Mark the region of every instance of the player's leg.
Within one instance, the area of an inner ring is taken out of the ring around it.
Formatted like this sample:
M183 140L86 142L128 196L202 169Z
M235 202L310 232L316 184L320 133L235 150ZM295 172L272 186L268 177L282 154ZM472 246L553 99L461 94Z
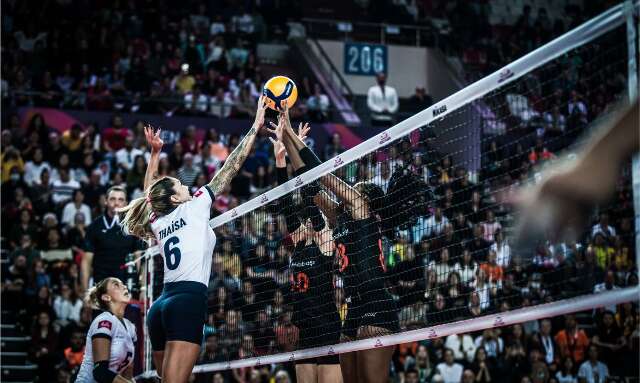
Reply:
M303 360L301 363L296 363L295 367L296 373L296 381L299 383L318 383L318 366L315 362L315 360L312 361L308 360L307 361Z
M153 362L156 369L156 372L158 376L162 378L164 359L164 354L165 354L164 350L160 351L153 351L152 354Z
M183 285L179 286L182 291L165 299L162 318L166 333L166 341L163 366L163 382L174 383L187 383L200 353L206 312L206 296L200 291L196 291L200 286Z
M357 352L357 367L359 374L358 378L360 382L375 383L384 383L388 382L389 376L389 369L394 349L394 346L387 346ZM382 336L390 333L389 329L372 325L364 325L358 328L358 339L363 339Z
M338 355L332 355L318 358L317 371L318 383L341 383L343 380L340 363Z
M389 370L390 364L394 350L394 346L386 346L357 352L357 365L359 382L368 383L387 383L389 380Z
M152 349L153 350L152 355L154 365L158 376L162 377L163 370L164 352L166 339L165 336L165 331L162 325L162 312L163 300L161 296L150 308L147 314L147 326Z
M167 342L164 354L163 373L162 379L164 383L186 383L190 376L200 353L200 345L186 341L173 340Z
M342 378L345 383L354 383L358 382L357 357L357 352L350 352L348 353L344 353L339 355L340 363L340 367Z

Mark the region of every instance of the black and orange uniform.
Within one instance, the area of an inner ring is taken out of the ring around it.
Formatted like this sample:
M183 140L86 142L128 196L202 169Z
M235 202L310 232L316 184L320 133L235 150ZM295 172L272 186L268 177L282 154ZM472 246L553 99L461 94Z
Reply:
M294 307L293 322L299 329L299 349L339 343L341 323L335 301L333 278L333 257L325 255L321 252L314 240L309 244L299 240L290 259L289 267L291 284L291 301Z
M342 332L346 337L355 338L359 327L366 326L380 327L393 332L398 330L398 311L396 303L386 289L384 285L386 269L383 251L382 238L376 218L371 217L361 220L354 220L345 214L341 214L333 231L333 235L339 262L339 270L342 277L348 309Z
M289 296L294 308L292 322L299 328L299 349L335 344L340 341L341 322L335 301L333 277L334 273L334 262L333 254L324 255L315 240L310 241L306 238L297 242L290 258L289 269L291 286ZM290 194L283 196L280 201L280 210L284 214L288 232L293 233L300 229L305 230L303 223L310 219L313 226L313 233L320 233L325 227L325 223L318 209L311 201L313 195L319 190L319 185L316 183L302 187L301 191L303 198L303 204L296 209ZM332 364L339 364L339 359L336 354L323 357L315 358L300 361L297 363ZM277 168L276 172L279 185L287 181L288 176L285 168Z

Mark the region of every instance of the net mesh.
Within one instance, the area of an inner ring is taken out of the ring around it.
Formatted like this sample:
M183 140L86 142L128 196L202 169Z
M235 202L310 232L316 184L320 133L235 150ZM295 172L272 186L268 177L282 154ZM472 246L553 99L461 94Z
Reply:
M319 195L332 201L329 208L321 209L326 228L316 233L311 227L312 206L318 205L318 196L312 201L297 189L265 205L215 228L217 239L209 288L209 312L204 334L208 342L217 340L220 352L212 362L221 362L335 344L343 341L422 328L591 293L607 287L612 277L620 285L634 285L627 277L633 266L634 242L629 169L624 169L616 198L609 206L601 206L592 226L573 242L559 242L545 236L527 250L511 248L515 216L506 199L519 187L537 182L541 171L577 145L589 126L625 98L627 58L625 30L618 28L579 47L427 125L417 127L411 133L336 169L331 175L344 182L332 188L323 181ZM305 235L295 236L287 229L286 216L296 216L305 228ZM606 221L623 223L624 232L611 233ZM154 292L159 295L162 277L156 272ZM289 163L289 178L294 178L294 167Z

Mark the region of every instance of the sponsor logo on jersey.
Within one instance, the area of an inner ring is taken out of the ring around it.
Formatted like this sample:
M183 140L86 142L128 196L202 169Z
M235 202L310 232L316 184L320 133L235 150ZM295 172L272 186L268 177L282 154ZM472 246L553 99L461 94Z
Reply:
M201 189L197 191L196 192L194 195L195 199L196 198L202 195L203 193L203 192Z
M294 267L310 267L312 266L317 262L313 261L305 261L301 262L291 262L291 266Z
M344 230L334 232L333 235L333 239L338 239L343 237L349 234L349 230L347 229L342 229Z
M112 323L108 320L103 320L98 323L98 329L102 328L106 328L110 330L112 329Z
M365 317L376 317L377 313L375 312L367 312L369 313L366 313L362 316Z
M433 117L435 117L447 111L447 106L445 105L441 105L443 106L436 107L434 108L432 114L433 112Z
M159 240L161 240L166 237L170 235L176 231L187 225L186 221L182 218L178 219L180 220L175 220L168 226L159 231Z

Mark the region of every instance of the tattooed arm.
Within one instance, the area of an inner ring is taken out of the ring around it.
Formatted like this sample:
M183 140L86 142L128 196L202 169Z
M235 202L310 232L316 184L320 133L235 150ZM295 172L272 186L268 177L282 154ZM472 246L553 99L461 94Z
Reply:
M251 149L255 141L256 136L259 130L263 126L266 106L264 102L264 95L259 98L255 120L251 128L242 140L230 155L226 159L221 169L217 172L209 183L208 186L215 195L220 193L231 181L241 168Z

